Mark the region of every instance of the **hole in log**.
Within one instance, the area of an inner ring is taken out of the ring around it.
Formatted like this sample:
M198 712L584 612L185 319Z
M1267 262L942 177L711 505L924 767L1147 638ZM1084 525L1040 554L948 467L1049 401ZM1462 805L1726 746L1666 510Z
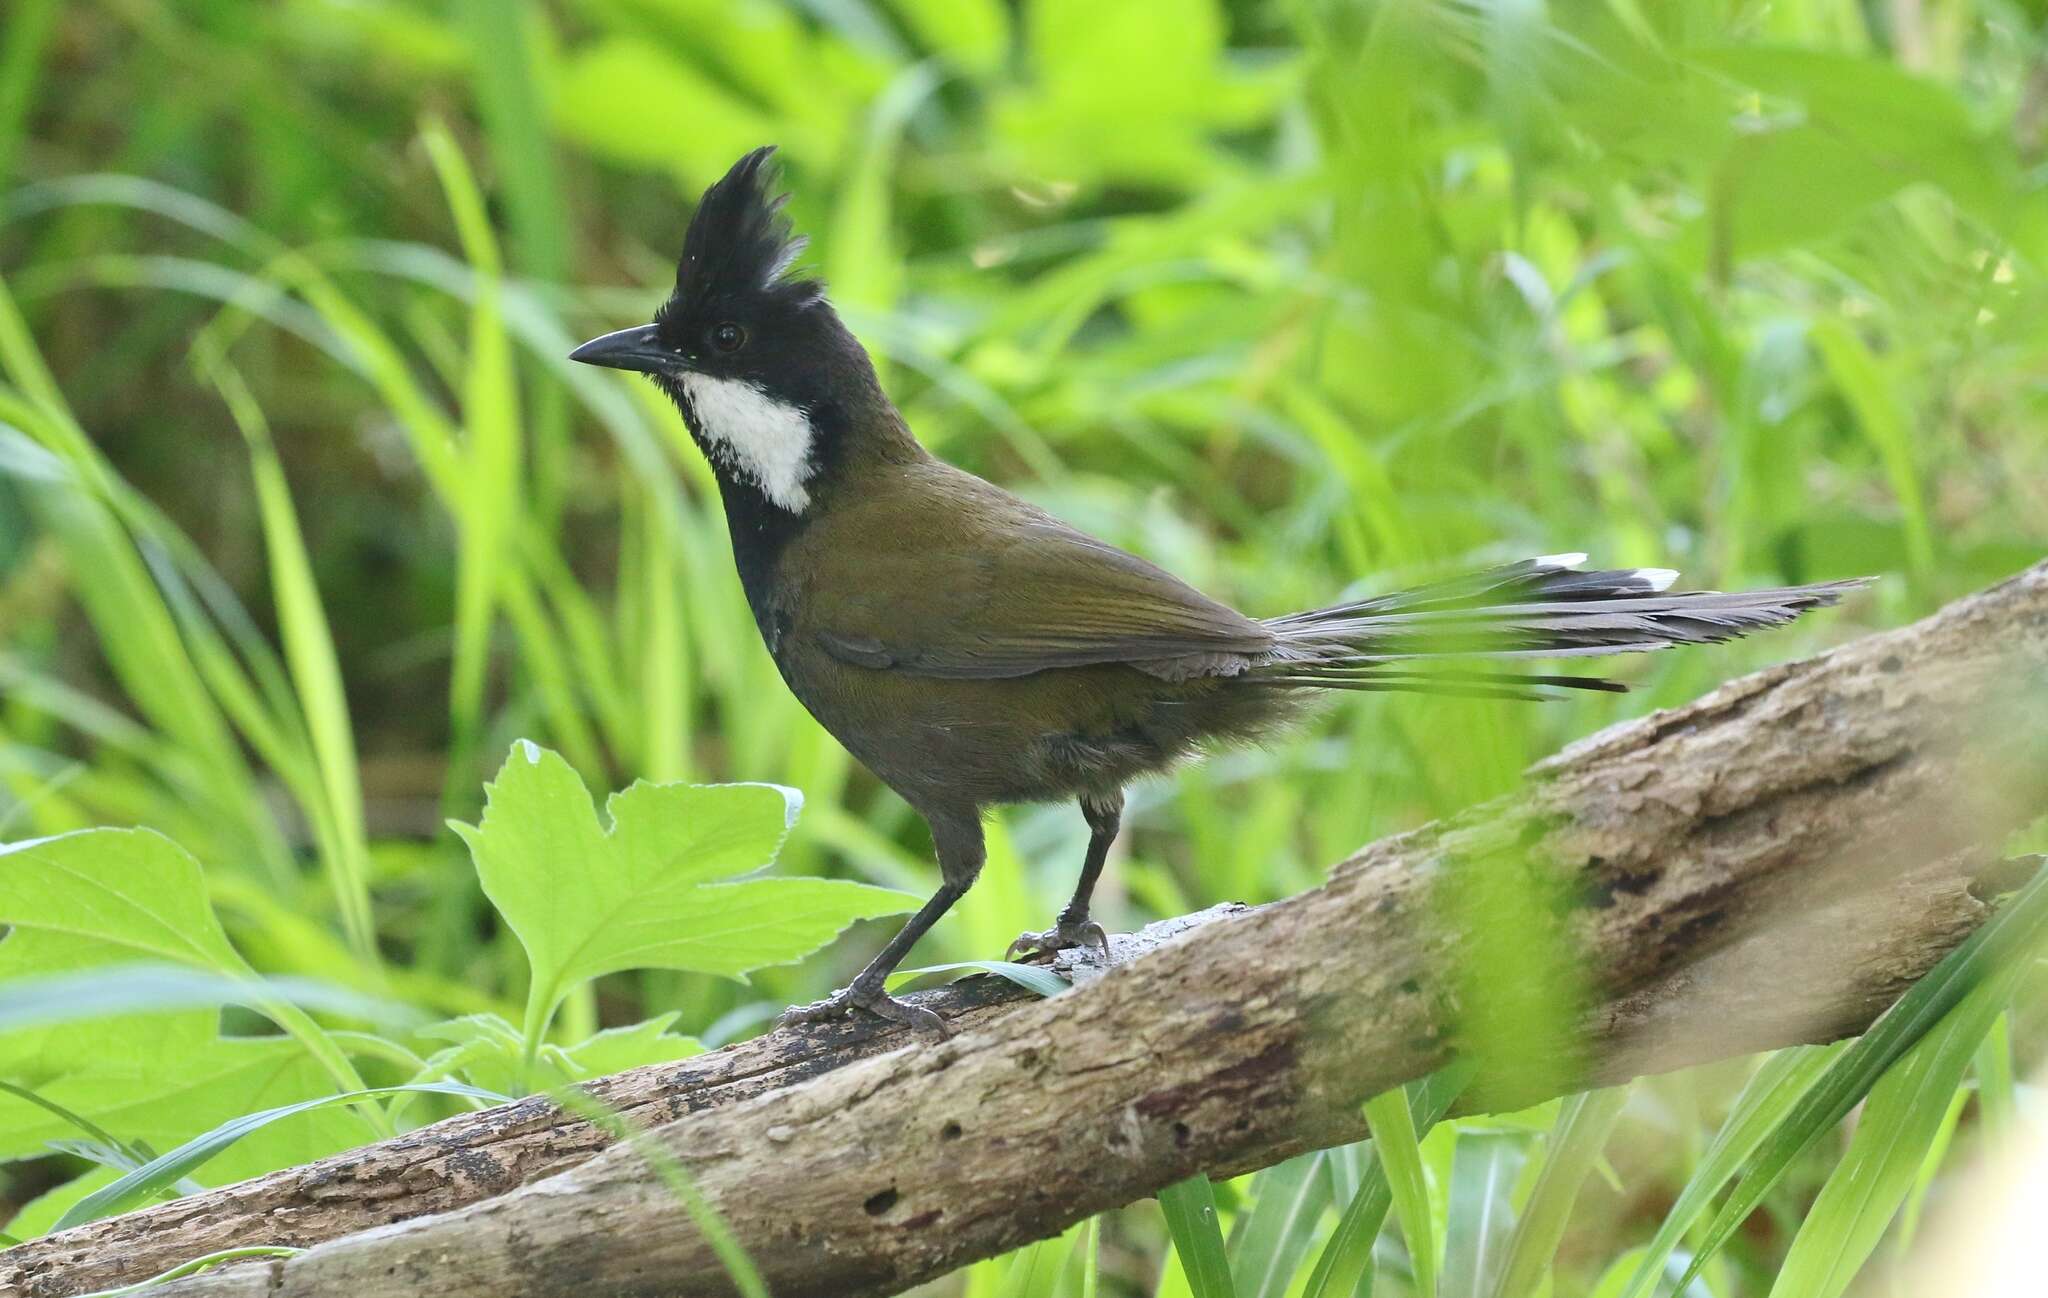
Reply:
M960 1124L956 1122L948 1122L941 1128L940 1139L948 1141L958 1139L962 1136L963 1130Z
M888 1212L897 1202L899 1197L898 1192L894 1187L889 1187L869 1197L864 1203L865 1212L871 1216L880 1216Z
M1171 1130L1176 1147L1184 1148L1188 1145L1191 1135L1190 1129L1185 1122L1176 1121L1172 1126Z

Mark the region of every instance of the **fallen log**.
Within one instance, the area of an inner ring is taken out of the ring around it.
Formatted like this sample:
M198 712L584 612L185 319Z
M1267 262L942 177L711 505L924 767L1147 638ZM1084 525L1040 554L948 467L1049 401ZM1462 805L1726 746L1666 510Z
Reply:
M934 995L956 1035L935 1045L867 1024L785 1030L699 1059L608 1078L591 1092L655 1133L779 1295L885 1295L1037 1238L1202 1170L1230 1174L1360 1136L1359 1100L1435 1069L1451 1055L1461 1018L1456 979L1472 940L1437 903L1469 871L1526 869L1561 898L1555 936L1579 955L1589 1004L1578 1031L1560 1031L1550 1057L1483 1074L1473 1102L1501 1106L1729 1055L1857 1032L1981 921L2013 871L1995 863L1996 845L2048 808L2048 563L1915 624L1731 682L1693 704L1605 730L1537 766L1519 793L1364 849L1308 894L1143 937L1157 949L1051 1001L1022 1001L1006 986L962 985ZM0 1292L54 1298L137 1278L220 1247L268 1243L317 1244L292 1259L246 1264L166 1285L161 1294L402 1295L716 1294L732 1290L709 1245L643 1154L543 1100L527 1099L300 1168L72 1230L0 1253Z

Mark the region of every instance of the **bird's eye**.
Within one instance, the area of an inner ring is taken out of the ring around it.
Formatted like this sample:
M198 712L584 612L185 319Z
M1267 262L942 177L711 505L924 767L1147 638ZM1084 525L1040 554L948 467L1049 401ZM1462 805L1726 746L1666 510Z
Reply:
M720 351L731 352L738 350L746 342L746 334L742 327L732 322L724 322L715 326L711 332L711 341Z

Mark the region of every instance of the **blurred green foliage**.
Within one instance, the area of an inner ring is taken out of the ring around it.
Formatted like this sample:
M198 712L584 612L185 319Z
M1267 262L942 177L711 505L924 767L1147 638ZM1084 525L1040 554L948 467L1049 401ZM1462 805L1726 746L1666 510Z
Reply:
M2038 0L558 0L10 0L0 32L0 826L10 840L98 825L151 825L192 853L235 961L402 999L475 1028L414 1046L476 1060L517 1039L528 968L444 818L478 819L485 780L516 736L548 743L595 789L648 780L770 780L806 795L780 868L923 891L935 881L922 831L782 691L741 600L707 472L652 389L565 363L575 340L644 317L666 289L693 196L747 147L779 142L810 254L927 444L1258 614L1281 612L1500 559L1574 548L1610 564L1669 564L1708 587L1882 574L1871 596L1770 637L1623 666L1639 694L1534 708L1430 699L1341 702L1290 746L1223 756L1137 794L1101 906L1108 922L1297 892L1358 843L1511 787L1523 765L1572 736L1983 585L2048 550L2048 47ZM1423 1122L1400 1151L1380 1291L1477 1290L1506 1219L1471 1220L1460 1204L1539 1200L1560 1293L1619 1290L1743 1073L1723 1068L1640 1087L1619 1115L1575 1100L1548 1139L1580 1168L1568 1178L1534 1155L1550 1114L1479 1128ZM715 1044L842 980L873 945L866 930L823 959L741 983L669 971L615 972L562 1004L556 1046L660 1019ZM1478 1048L1511 1052L1574 1004L1571 954L1541 937L1545 899L1496 869L1450 895L1487 942L1462 983ZM1084 835L1071 807L1006 815L981 884L919 951L925 963L991 956L1065 897ZM965 1292L1188 1292L1155 1210L969 1272ZM1713 1294L1764 1294L1832 1160L1806 1155L1704 1279ZM1224 1218L1282 1246L1264 1192L1307 1194L1333 1219L1362 1197L1355 1149L1213 1193ZM1944 1150L1980 1077L2003 1113L2038 1023L1995 1029L1966 1077L1938 1096L1885 1101ZM204 1169L212 1180L363 1137L362 1121L334 1108L280 1124ZM298 1053L293 1088L219 1096L249 1109L343 1084ZM157 1016L199 1054L258 1049L185 1012ZM35 1194L86 1165L71 1156L18 1165L0 1199ZM197 1133L122 1122L113 1094L88 1120L159 1146ZM116 1173L104 1166L32 1208L22 1234ZM1612 1120L1636 1134L1607 1176L1584 1177ZM371 1081L425 1061L358 1042ZM1442 1265L1407 1266L1401 1239L1444 1247Z

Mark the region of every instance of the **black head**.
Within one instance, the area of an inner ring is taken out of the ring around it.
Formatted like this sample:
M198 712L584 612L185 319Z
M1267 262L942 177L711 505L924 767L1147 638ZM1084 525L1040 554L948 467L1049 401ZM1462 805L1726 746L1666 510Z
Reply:
M783 209L787 196L775 194L771 145L749 152L705 192L686 233L674 290L649 323L590 340L570 354L575 361L648 373L678 402L695 436L724 476L736 477L790 512L799 512L810 498L803 486L815 476L844 425L880 396L870 363L858 343L839 320L817 279L791 272L806 242L793 234Z

